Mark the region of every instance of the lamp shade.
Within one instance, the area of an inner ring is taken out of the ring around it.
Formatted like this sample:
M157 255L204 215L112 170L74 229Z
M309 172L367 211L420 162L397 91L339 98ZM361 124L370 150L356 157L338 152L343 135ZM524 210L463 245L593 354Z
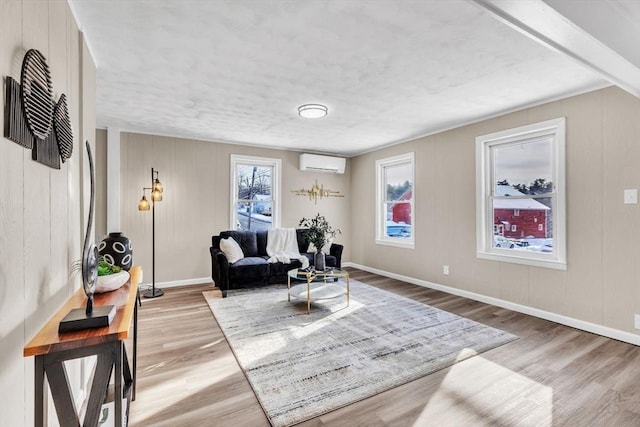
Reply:
M159 191L161 194L163 191L163 187L161 183L158 178L155 178L153 182L153 191Z
M151 194L152 200L155 202L162 201L163 198L162 193L162 192L156 189L154 189Z
M146 211L150 210L150 205L144 194L138 204L138 210L142 211Z

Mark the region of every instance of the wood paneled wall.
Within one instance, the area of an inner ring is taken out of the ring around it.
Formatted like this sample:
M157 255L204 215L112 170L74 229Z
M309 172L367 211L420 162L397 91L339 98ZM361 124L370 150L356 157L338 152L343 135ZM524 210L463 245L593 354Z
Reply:
M65 92L74 134L73 156L56 171L32 160L30 151L3 137L0 144L0 425L33 425L33 358L22 358L22 347L80 285L79 276L72 275L71 263L80 258L83 229L81 201L83 197L82 162L86 150L80 142L85 136L93 142L95 125L95 67L69 8L66 2L53 0L0 0L0 74L19 80L22 61L27 49L36 48L46 57L51 71L55 99ZM78 393L84 381L79 362L70 366L69 380ZM4 129L4 114L0 114L0 129Z
M531 108L352 158L351 169L352 188L358 188L351 199L351 235L360 237L350 241L351 261L361 265L486 296L629 333L637 333L633 326L634 314L640 313L640 205L623 205L623 189L640 188L640 100L617 88L611 87ZM475 136L550 119L566 116L567 130L566 146L568 270L562 271L477 259L475 251ZM416 247L412 250L376 245L374 241L374 168L375 160L411 151L416 153L415 215ZM443 275L443 264L450 267L450 276Z
M638 205L623 205L623 189L640 187L640 100L615 87L611 87L539 106L368 153L351 159L345 175L309 174L298 170L298 153L286 151L129 133L122 133L121 164L121 222L123 230L135 242L134 257L150 271L151 237L151 215L136 210L142 187L148 184L150 167L158 168L167 192L157 211L157 259L156 282L167 282L210 277L208 248L211 234L229 228L229 157L231 153L281 158L283 162L283 226L295 226L299 218L321 212L346 233L339 238L345 245L345 260L376 269L439 284L633 334L633 315L640 312L640 292L636 283L640 277L640 221ZM554 118L567 117L567 151L568 271L559 271L477 259L475 253L475 136ZM416 152L416 249L412 250L374 244L375 160L410 151ZM290 190L311 185L316 178L327 186L341 190L347 197L314 204L291 194ZM442 275L442 265L450 266L451 275Z
M326 216L332 225L345 231L336 241L349 242L350 202L350 184L348 168L344 175L304 172L299 171L299 152L141 134L121 132L120 217L122 231L132 240L134 255L134 263L142 265L145 271L143 282L151 283L152 223L151 212L139 212L136 206L142 195L142 187L150 187L150 172L152 167L158 170L164 189L163 201L156 204L156 285L200 279L211 280L211 264L209 251L211 236L230 228L230 155L237 154L282 159L281 227L296 227L302 217L314 216L318 212ZM293 194L292 190L311 187L316 180L327 188L338 190L346 197L321 199L315 204L307 198ZM97 139L101 145L106 140L106 131L97 130ZM342 260L348 260L349 248L347 244ZM103 193L105 183L99 183Z

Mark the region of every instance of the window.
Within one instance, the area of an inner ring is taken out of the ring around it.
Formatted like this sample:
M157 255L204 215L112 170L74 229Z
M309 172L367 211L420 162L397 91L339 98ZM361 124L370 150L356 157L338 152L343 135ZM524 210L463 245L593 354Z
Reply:
M376 161L377 202L376 207L376 243L410 248L414 248L414 190L413 186L414 178L414 152Z
M560 118L518 128L476 137L476 180L477 254L479 258L566 270L565 209L565 181L564 177L565 151L565 118ZM496 246L497 234L515 244Z
M265 230L278 227L280 223L280 206L279 197L280 167L281 161L277 159L231 155L231 196L230 229L253 230Z

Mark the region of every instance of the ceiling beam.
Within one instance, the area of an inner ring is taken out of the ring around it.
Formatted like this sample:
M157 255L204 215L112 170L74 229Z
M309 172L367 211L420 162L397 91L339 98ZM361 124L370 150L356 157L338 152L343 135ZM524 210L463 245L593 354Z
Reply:
M565 55L584 66L598 73L604 78L640 99L640 69L588 32L578 26L567 17L561 14L542 0L471 0L490 12L501 21L534 40Z

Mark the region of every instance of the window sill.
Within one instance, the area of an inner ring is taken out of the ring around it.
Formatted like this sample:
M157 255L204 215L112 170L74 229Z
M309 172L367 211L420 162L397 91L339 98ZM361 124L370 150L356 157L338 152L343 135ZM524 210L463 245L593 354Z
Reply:
M413 241L409 242L398 240L391 240L377 239L376 238L375 243L379 245L398 247L402 248L411 249L415 249L415 244Z
M495 261L519 264L528 266L545 268L559 270L567 270L567 266L566 262L553 259L542 259L517 256L483 252L477 252L477 258Z

